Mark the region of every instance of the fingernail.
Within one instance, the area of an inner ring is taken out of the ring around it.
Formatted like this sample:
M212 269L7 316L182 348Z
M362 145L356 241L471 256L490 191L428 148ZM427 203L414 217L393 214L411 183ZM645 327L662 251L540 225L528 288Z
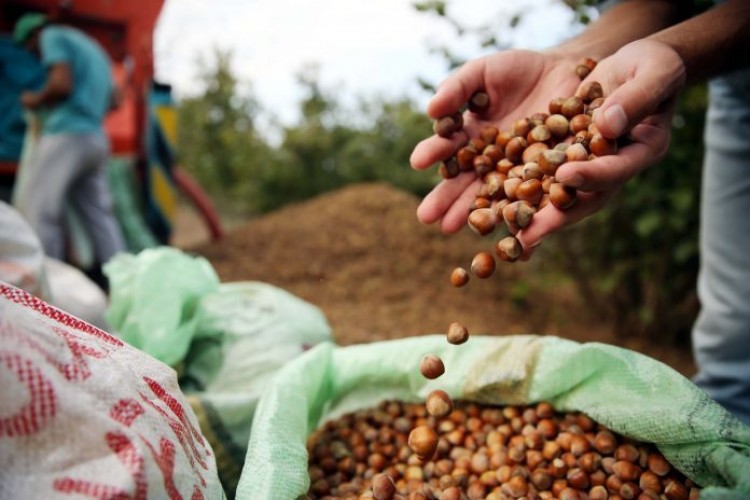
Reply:
M603 116L614 134L618 136L625 132L628 124L628 120L624 110L621 105L615 104L605 110Z

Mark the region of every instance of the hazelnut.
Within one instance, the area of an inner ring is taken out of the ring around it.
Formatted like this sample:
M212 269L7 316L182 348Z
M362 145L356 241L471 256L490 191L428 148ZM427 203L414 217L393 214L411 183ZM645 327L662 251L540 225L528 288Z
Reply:
M451 115L445 116L438 119L433 123L433 129L434 133L443 138L449 138L463 127L463 119L461 113L458 112Z
M561 114L562 106L566 98L564 97L556 97L551 100L548 106L548 108L550 115Z
M491 233L494 231L497 221L495 213L491 208L478 208L470 213L468 217L468 225L473 231L480 235L486 235Z
M480 137L489 145L494 145L498 135L499 131L497 127L489 125L487 125L480 128L479 133Z
M558 183L554 183L550 185L549 200L557 208L561 210L565 210L573 206L577 200L577 193L574 188Z
M396 488L392 478L388 475L383 473L379 473L372 478L372 487L373 497L377 500L391 500L396 492Z
M495 267L495 261L491 254L487 252L478 252L475 256L471 264L471 270L479 279L487 279L494 273Z
M432 379L436 379L445 373L445 367L442 360L438 357L434 355L428 354L423 357L420 363L420 371L425 378Z
M495 169L496 161L493 161L488 155L480 154L475 157L472 163L473 164L473 168L478 178L482 178L488 173Z
M530 162L523 165L522 179L526 181L526 180L535 179L541 180L543 178L544 174L540 167L538 163L534 162Z
M653 452L648 455L647 463L648 465L648 469L657 475L663 477L667 475L671 471L671 467L669 463L660 453Z
M467 284L469 280L469 273L465 269L461 267L457 267L452 271L450 279L451 283L455 287L461 287Z
M588 152L585 147L585 146L579 143L574 143L569 146L565 151L567 161L573 162L574 161L584 161L588 160Z
M545 125L537 125L527 133L527 142L530 144L537 142L545 142L550 140L552 136L552 133L549 128Z
M486 92L478 91L471 96L468 103L468 108L471 112L479 114L486 112L490 106L490 101L489 96Z
M496 243L495 248L496 253L501 260L508 262L514 262L523 254L523 249L518 239L512 236L504 238Z
M567 159L566 153L557 149L553 149L544 151L539 158L538 165L543 174L550 176L554 176L557 170Z
M604 95L602 87L600 83L595 81L591 81L583 84L577 93L586 104L590 103L595 100L603 97Z
M505 152L506 158L515 164L521 163L521 159L525 149L527 148L528 144L525 138L520 136L518 137L514 137L509 141L505 147Z
M517 187L524 181L520 178L509 178L504 181L503 186L506 196L509 201L514 201L517 199L516 192Z
M413 429L410 433L408 439L408 445L413 452L421 459L429 460L434 454L436 450L438 441L438 437L434 430L430 427L425 425L421 425Z
M445 417L453 411L453 404L449 395L444 390L434 390L427 396L425 406L429 414L437 418Z
M599 134L594 134L589 141L589 148L591 153L597 156L604 156L616 154L618 149L616 140L608 139Z
M541 155L544 151L549 149L549 147L546 143L540 142L536 142L526 147L522 154L521 159L523 163L538 162Z
M559 114L552 114L545 120L545 124L553 136L557 138L564 138L568 134L570 125L568 118L563 115L558 113Z
M603 454L612 454L617 447L617 439L611 431L605 430L600 430L596 435L594 439L594 448L599 452Z
M570 120L569 124L571 133L576 134L582 131L588 131L589 126L592 122L592 118L587 114L580 114L575 116Z
M583 100L579 97L575 96L571 96L566 99L563 103L561 109L561 114L570 119L575 116L584 112L585 108Z
M469 333L467 328L463 325L457 322L452 322L449 326L447 334L447 339L450 344L457 345L463 344L467 341L469 337Z
M474 160L478 154L477 150L470 146L464 146L457 151L456 156L457 162L461 171L470 171L474 168L473 164Z
M534 205L539 202L543 194L542 184L539 179L534 178L522 182L516 189L516 197L520 200L526 201Z
M443 178L448 179L456 177L460 172L460 168L457 161L455 157L452 157L442 162L439 168L439 173Z

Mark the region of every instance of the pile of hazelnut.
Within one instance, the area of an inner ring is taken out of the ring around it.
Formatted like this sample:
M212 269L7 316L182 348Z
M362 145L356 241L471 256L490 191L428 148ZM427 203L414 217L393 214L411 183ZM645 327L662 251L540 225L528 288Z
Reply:
M375 407L351 413L320 427L308 438L310 489L304 499L452 500L525 498L530 499L587 499L690 500L698 498L699 488L671 466L653 445L637 442L614 433L582 413L558 413L548 404L497 407L457 401L444 419L431 416L423 404L386 401ZM416 441L406 437L414 426L424 430Z

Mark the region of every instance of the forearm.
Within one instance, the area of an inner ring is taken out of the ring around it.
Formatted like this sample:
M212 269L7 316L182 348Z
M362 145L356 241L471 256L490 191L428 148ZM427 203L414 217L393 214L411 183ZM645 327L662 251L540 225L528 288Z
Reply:
M666 44L675 50L683 60L689 81L698 81L740 68L750 66L750 2L746 0L728 0L728 1L691 19L654 34L649 38Z
M579 35L551 50L550 52L571 55L577 58L590 57L599 60L610 55L628 43L651 35L679 21L681 13L678 1L662 0L627 0L618 3L606 11Z

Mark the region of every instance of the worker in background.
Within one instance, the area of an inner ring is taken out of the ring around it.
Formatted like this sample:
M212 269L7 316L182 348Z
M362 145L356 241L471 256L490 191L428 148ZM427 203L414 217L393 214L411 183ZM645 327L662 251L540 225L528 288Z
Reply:
M728 0L702 13L680 17L690 2L675 0L631 0L616 2L580 35L545 52L508 50L469 62L440 85L427 110L432 119L455 113L477 91L484 90L490 95L491 108L481 116L465 116L465 130L487 123L509 130L512 120L546 110L550 100L560 95L573 95L581 82L572 70L586 56L600 61L585 81L601 82L606 100L593 116L600 134L611 139L627 136L628 142L616 155L563 164L554 175L558 181L582 191L575 207L563 212L549 204L536 214L531 224L517 235L527 258L546 235L597 212L626 181L644 169L657 163L668 151L675 98L687 82L710 79L710 100L705 133L706 150L701 198L700 269L698 291L702 309L693 330L693 345L698 371L694 382L746 423L750 423L750 53L750 1ZM424 224L440 221L444 233L457 232L466 221L466 209L478 190L479 181L468 172L438 185L420 204L417 215ZM463 133L449 139L433 136L419 143L411 155L411 165L422 170L451 156L467 139Z
M124 238L114 214L105 170L109 154L109 144L103 128L103 119L117 99L109 59L102 47L93 39L75 28L51 24L44 14L32 13L22 16L16 23L13 36L16 42L39 57L46 70L46 83L37 91L24 91L20 97L24 107L40 116L43 123L39 140L31 155L22 192L15 193L19 210L39 236L47 256L65 261L65 240L63 222L64 203L70 202L79 213L91 237L96 261L95 269L89 271L96 282L106 287L106 281L101 273L101 265L126 248Z

